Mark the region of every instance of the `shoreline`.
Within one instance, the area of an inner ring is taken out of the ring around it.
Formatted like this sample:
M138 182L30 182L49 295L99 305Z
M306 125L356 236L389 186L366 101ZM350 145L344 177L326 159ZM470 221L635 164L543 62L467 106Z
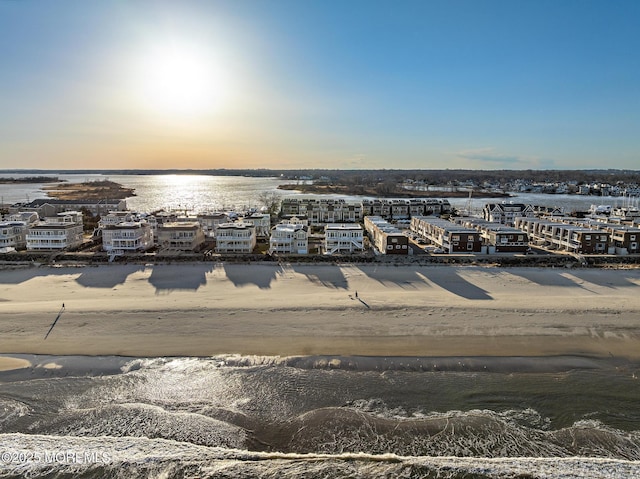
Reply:
M167 356L207 357L228 354L271 356L316 356L325 355L399 357L499 357L567 355L640 359L640 324L636 321L640 310L640 270L613 270L521 268L506 269L476 266L310 265L253 265L203 264L143 265L132 264L79 267L44 267L3 271L0 287L0 354L31 354L152 357ZM43 339L56 320L49 336Z

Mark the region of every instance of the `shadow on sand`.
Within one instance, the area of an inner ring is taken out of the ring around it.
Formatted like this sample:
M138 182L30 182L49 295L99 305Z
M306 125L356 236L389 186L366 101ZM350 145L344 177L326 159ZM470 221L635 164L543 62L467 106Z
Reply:
M366 276L386 286L393 285L397 286L403 289L416 289L431 285L425 279L426 274L422 271L419 275L415 268L408 268L389 265L375 266L362 266L358 268Z
M119 285L124 284L128 276L139 271L144 270L144 266L138 265L127 265L123 266L119 265L117 267L105 266L83 268L82 273L76 278L76 282L83 287L98 288L106 288L111 289ZM105 268L110 268L108 274L105 274Z
M322 265L318 264L313 266L303 265L296 265L292 266L293 271L298 274L304 275L311 283L328 288L341 289L348 289L348 280L344 275L340 267L333 265Z
M172 291L182 291L189 290L196 291L207 283L206 275L212 272L215 267L211 264L204 263L202 264L160 265L153 265L151 274L148 279L149 283L156 289L156 294L170 293Z
M475 300L492 300L493 298L487 291L471 283L460 276L455 268L439 268L437 274L429 276L428 270L424 270L424 274L430 281L451 293L466 299Z
M49 329L44 338L44 340L46 340L50 334L60 318L62 314L65 310L65 308L64 304L63 304L56 317Z
M282 267L270 265L253 265L249 266L245 265L224 264L223 267L227 279L233 283L235 287L240 287L254 284L260 289L270 289L272 283L282 271Z

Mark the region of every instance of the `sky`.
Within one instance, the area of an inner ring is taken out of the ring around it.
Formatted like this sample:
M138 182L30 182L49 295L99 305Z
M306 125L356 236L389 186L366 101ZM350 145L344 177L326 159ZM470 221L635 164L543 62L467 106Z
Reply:
M397 169L640 169L640 2L636 0L250 0L160 1L0 0L0 169L284 168Z

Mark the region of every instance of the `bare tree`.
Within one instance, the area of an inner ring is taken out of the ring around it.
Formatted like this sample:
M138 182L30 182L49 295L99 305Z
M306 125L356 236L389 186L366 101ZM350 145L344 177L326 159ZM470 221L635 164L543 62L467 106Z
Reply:
M271 191L264 191L258 195L258 201L267 211L271 215L275 215L278 213L280 206L281 198L279 194L275 192Z

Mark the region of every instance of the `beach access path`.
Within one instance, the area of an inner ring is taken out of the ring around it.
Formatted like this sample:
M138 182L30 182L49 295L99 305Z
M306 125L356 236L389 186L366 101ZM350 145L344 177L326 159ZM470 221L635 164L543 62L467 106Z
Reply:
M640 358L640 269L503 268L478 266L309 265L195 263L183 264L125 265L121 264L75 267L36 267L0 270L0 353L148 356L210 356L220 354L268 355L461 356L523 356L578 355Z

